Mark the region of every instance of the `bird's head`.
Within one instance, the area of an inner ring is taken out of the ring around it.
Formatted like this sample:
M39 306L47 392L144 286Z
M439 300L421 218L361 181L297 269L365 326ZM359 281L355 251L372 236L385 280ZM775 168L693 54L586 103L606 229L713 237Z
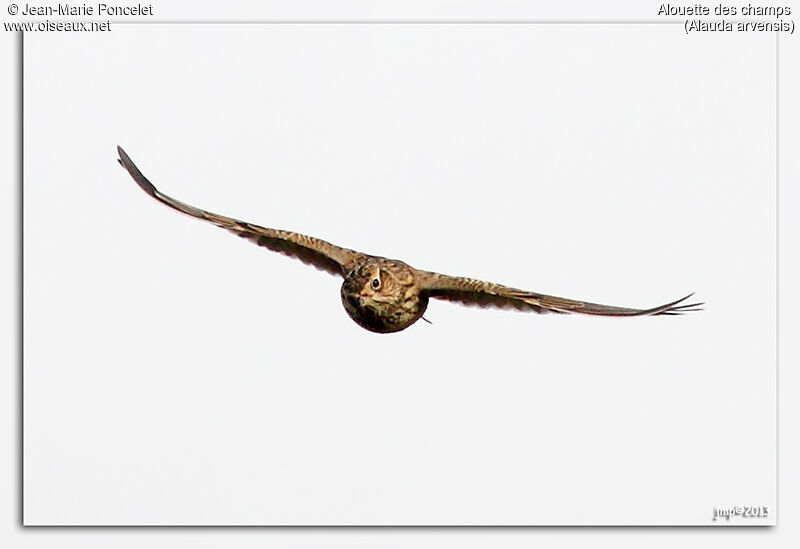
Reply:
M386 333L400 330L417 320L424 311L427 301L420 298L414 284L413 270L403 263L379 258L374 258L359 263L346 275L341 290L341 298L347 312L362 327L375 332Z
M365 262L356 266L350 274L346 277L342 287L342 295L347 298L356 306L379 310L386 304L394 302L398 299L398 293L402 291L402 286L397 279L396 274L389 269L383 267L377 262Z

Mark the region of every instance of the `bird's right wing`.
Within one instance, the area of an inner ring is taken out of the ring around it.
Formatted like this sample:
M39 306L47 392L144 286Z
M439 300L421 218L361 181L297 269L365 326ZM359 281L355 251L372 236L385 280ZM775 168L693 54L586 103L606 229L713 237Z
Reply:
M141 172L121 147L117 147L119 155L119 162L128 172L137 184L149 195L163 204L182 213L214 224L266 248L300 260L317 268L342 277L363 254L337 246L323 240L293 232L268 228L212 213L186 204L160 192Z
M422 291L431 298L453 301L466 305L534 311L540 313L552 312L559 313L575 313L605 316L640 316L673 315L699 310L703 303L684 303L693 293L669 303L646 309L640 309L605 305L526 291L484 281L429 272L420 272L417 276Z

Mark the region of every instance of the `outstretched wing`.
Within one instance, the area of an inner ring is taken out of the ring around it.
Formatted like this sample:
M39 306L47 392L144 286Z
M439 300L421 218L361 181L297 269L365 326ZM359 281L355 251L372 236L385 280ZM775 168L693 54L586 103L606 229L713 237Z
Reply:
M604 316L641 316L672 315L701 310L703 303L684 303L693 293L675 301L647 309L639 309L604 305L565 298L530 292L492 283L468 278L456 277L421 271L417 276L422 292L432 298L454 301L465 305L534 311L540 313L552 312L559 313L575 313Z
M364 255L354 251L339 247L320 239L288 231L267 228L202 210L172 198L160 192L141 172L122 148L118 146L119 162L146 193L160 202L184 214L212 223L217 226L228 230L259 245L269 249L300 260L317 268L336 275L344 275L356 260Z

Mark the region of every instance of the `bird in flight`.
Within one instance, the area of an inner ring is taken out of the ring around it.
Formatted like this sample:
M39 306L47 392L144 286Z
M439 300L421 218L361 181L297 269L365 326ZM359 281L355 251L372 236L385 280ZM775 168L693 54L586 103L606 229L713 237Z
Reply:
M321 239L293 232L264 227L206 211L184 203L160 192L141 172L122 148L117 146L120 164L147 194L168 207L195 218L209 222L270 250L281 253L344 279L340 292L343 305L350 317L361 327L376 333L391 333L404 330L422 317L431 298L456 302L465 305L538 312L575 313L591 315L620 317L674 315L701 310L702 303L687 303L690 294L675 301L647 309L628 308L598 304L526 291L490 282L420 270L400 261L367 254L337 246Z

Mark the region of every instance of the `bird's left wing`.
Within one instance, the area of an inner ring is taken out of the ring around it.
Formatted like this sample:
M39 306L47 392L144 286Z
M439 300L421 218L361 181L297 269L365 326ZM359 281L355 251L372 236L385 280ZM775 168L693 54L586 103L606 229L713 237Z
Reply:
M206 211L184 203L158 191L155 187L141 172L122 148L118 146L119 162L146 193L163 204L182 213L214 224L266 248L300 260L317 268L333 274L342 276L346 274L354 262L364 254L340 247L320 239L289 231L267 228Z
M669 303L646 309L640 309L605 305L525 291L489 282L467 278L450 276L429 272L418 272L417 279L423 293L432 298L458 302L467 305L534 311L540 313L552 312L559 313L575 313L605 316L640 316L673 315L699 310L703 303L684 303L693 293Z

